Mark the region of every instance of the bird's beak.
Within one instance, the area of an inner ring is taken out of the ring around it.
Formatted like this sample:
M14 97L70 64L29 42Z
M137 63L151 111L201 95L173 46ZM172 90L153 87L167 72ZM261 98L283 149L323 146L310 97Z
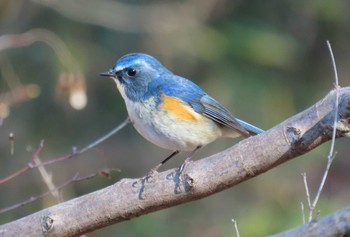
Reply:
M106 72L99 73L100 76L108 77L112 77L114 74L111 69L110 71Z

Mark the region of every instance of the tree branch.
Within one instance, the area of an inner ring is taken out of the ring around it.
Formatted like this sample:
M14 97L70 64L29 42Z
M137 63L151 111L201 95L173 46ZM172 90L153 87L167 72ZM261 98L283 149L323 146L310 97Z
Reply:
M314 220L305 224L294 229L289 230L273 235L268 236L270 237L292 237L299 236L308 237L331 236L350 236L350 207L346 207L327 216L318 220Z
M143 184L136 179L123 179L113 185L83 196L48 208L7 224L0 226L0 235L11 236L79 236L85 233L119 222L162 209L203 198L233 186L269 170L282 163L306 153L324 142L330 140L332 136L334 113L335 91L333 90L323 99L308 109L286 120L280 124L262 134L246 139L226 150L212 156L187 164L180 178L177 169L168 170L154 176L153 182ZM337 131L337 137L341 137L350 131L350 87L339 89L339 97Z

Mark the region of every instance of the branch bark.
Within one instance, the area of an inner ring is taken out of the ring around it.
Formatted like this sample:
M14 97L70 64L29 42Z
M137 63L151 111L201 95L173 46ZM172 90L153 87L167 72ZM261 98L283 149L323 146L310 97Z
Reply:
M296 228L289 230L273 235L267 237L293 237L298 236L309 237L332 236L350 236L350 207L346 207L327 216L318 220L314 220Z
M155 175L152 182L143 184L137 179L123 179L113 185L86 195L58 204L12 222L0 226L0 235L5 236L78 236L109 225L162 209L203 198L233 186L269 170L282 163L306 153L324 142L331 139L334 115L335 91L333 90L324 98L308 109L288 119L271 129L259 135L244 140L230 148L217 154L189 163L180 176L175 168ZM339 89L337 137L341 137L350 131L350 87Z

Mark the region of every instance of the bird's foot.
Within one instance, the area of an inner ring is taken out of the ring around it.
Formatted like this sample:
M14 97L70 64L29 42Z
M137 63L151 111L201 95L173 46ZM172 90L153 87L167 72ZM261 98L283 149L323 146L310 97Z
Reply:
M188 165L191 161L191 157L187 157L184 161L180 166L178 171L181 173L185 170L186 165Z
M153 181L155 180L152 180L155 175L158 174L158 171L154 169L151 169L147 174L146 176L141 179L145 180L143 181L148 183Z
M190 160L190 157L189 157L187 158L186 158L184 162L180 165L177 171L180 182L181 181L185 178L183 177L185 169L187 164L189 164Z
M152 169L147 173L147 175L141 178L133 183L133 187L137 187L140 183L143 188L145 184L145 183L149 183L155 181L153 180L152 180L155 174L156 175L158 172L156 170Z

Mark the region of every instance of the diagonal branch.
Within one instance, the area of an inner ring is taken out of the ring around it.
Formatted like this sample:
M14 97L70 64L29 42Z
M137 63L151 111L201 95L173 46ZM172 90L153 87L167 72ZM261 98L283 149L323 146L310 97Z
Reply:
M332 133L334 114L335 91L333 90L323 99L308 109L290 118L264 133L244 140L232 147L219 153L188 164L182 174L181 179L175 168L155 175L153 182L147 183L143 186L137 179L123 179L113 185L83 196L48 208L7 224L0 226L0 235L11 236L40 236L48 234L52 236L79 236L85 233L119 222L162 209L203 198L226 189L265 172L282 163L306 153L319 145L331 139ZM350 131L350 87L339 89L339 97L337 131L337 138Z

